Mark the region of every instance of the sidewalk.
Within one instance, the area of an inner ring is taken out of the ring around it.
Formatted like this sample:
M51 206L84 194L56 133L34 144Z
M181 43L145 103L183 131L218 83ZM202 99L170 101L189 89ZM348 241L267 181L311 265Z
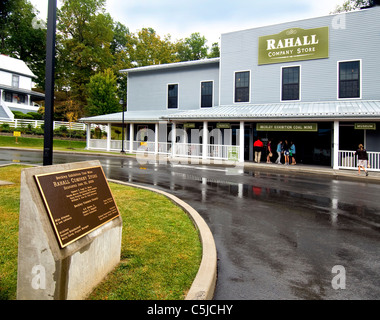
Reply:
M257 170L269 172L299 174L314 174L322 176L329 176L337 179L346 180L375 183L380 183L380 172L367 169L369 173L369 176L365 176L363 169L360 175L358 174L358 170L348 169L344 169L336 170L326 166L298 164L294 165L279 165L274 163L268 164L264 162L259 163L249 162L240 163L236 162L219 160L208 160L184 158L179 157L173 158L166 156L149 154L143 156L143 160L148 161L160 161L160 163L186 163L190 165L194 164L203 165L233 167L250 170ZM55 150L54 153L69 153L93 156L97 156L127 158L136 158L137 154L126 154L114 153L69 151ZM34 149L11 147L0 147L0 150L3 149L23 151L43 151L38 149Z
M247 169L252 169L282 173L287 172L287 173L312 174L320 175L326 176L326 175L337 179L348 180L376 183L380 183L380 172L375 171L371 171L371 169L367 169L369 174L367 177L362 169L360 175L358 174L358 170L348 169L344 169L336 170L326 166L310 165L299 164L293 165L284 165L262 163L256 163L246 162L243 167Z

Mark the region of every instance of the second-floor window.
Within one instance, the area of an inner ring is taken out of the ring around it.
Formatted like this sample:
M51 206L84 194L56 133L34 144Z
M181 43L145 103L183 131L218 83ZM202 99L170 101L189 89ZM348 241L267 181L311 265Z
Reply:
M19 88L19 76L15 75L12 75L12 87L17 88Z
M338 87L339 98L360 98L361 94L360 89L360 61L347 61L345 62L339 62L339 89Z
M178 84L169 84L168 87L168 107L169 109L174 108L178 108Z
M282 68L282 88L281 100L285 101L290 100L300 100L300 68L299 66L296 66L292 67L286 67Z
M237 102L249 102L250 100L250 95L249 91L250 83L250 73L249 71L245 71L243 72L236 72L235 75L235 97L234 101Z
M212 81L208 81L206 82L202 82L201 85L201 108L212 107L213 101L213 83Z

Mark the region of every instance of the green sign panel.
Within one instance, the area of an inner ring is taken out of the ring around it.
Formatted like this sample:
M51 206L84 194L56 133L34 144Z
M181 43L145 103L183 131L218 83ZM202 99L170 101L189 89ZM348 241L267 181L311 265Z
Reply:
M217 123L216 126L217 129L229 129L231 128L231 124L229 123Z
M228 149L228 160L234 161L238 161L239 160L238 155L239 157L239 147L237 146L230 146Z
M257 131L287 131L306 132L317 132L318 130L318 124L316 123L257 123L256 128Z
M190 129L194 129L195 127L195 123L184 123L184 128Z
M355 123L355 124L354 128L358 130L376 130L376 123Z
M258 64L261 65L287 62L327 58L329 57L329 27L321 27L319 28L309 29L293 28L285 30L277 34L259 37L258 54Z

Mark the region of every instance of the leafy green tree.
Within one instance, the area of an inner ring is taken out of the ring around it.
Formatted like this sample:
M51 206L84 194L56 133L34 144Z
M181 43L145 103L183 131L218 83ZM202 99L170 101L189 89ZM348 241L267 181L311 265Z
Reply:
M207 58L208 48L206 45L207 41L205 37L200 35L200 33L194 33L188 38L183 41L178 41L177 46L178 56L180 61L187 61L198 60L202 59Z
M25 61L30 68L37 77L36 82L40 88L44 88L45 71L46 31L42 22L37 19L37 12L31 3L27 0L2 0L0 3L0 52Z
M143 28L131 39L131 43L130 50L131 57L136 66L143 66L160 64L167 63L176 62L176 53L174 44L172 44L170 40L170 36L167 36L163 39L159 36L153 28Z
M362 7L368 6L371 2L371 0L346 0L341 6L337 6L334 12L332 13L338 13L352 11Z
M57 85L60 90L70 90L73 100L85 107L87 103L87 85L91 77L95 74L113 65L113 56L111 50L111 44L113 40L113 21L110 15L105 12L105 0L63 0L63 4L58 13L58 32L57 36L58 42L57 48L59 65L57 69ZM81 113L84 113L84 107Z
M117 94L117 84L116 77L111 69L107 69L103 72L98 73L91 77L88 87L89 96L88 99L88 114L92 116L113 113L121 111Z
M212 44L211 51L208 55L208 58L215 58L220 57L220 51L219 44L216 42Z

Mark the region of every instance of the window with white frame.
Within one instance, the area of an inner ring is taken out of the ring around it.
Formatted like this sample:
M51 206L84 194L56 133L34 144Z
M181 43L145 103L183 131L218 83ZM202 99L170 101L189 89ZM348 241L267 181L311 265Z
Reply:
M356 60L354 61L343 61L338 63L338 98L361 98L361 71L360 60Z
M203 108L212 107L213 103L213 82L211 81L203 81L205 82L201 82L201 108Z
M235 96L234 101L238 103L241 102L249 102L250 100L250 71L245 71L241 72L236 72L235 75Z
M169 84L168 87L168 108L170 109L174 108L178 108L178 84Z
M19 76L17 75L12 75L12 87L17 88L19 88Z
M300 66L293 66L291 67L283 67L282 70L282 77L281 100L283 101L296 100L300 100Z

